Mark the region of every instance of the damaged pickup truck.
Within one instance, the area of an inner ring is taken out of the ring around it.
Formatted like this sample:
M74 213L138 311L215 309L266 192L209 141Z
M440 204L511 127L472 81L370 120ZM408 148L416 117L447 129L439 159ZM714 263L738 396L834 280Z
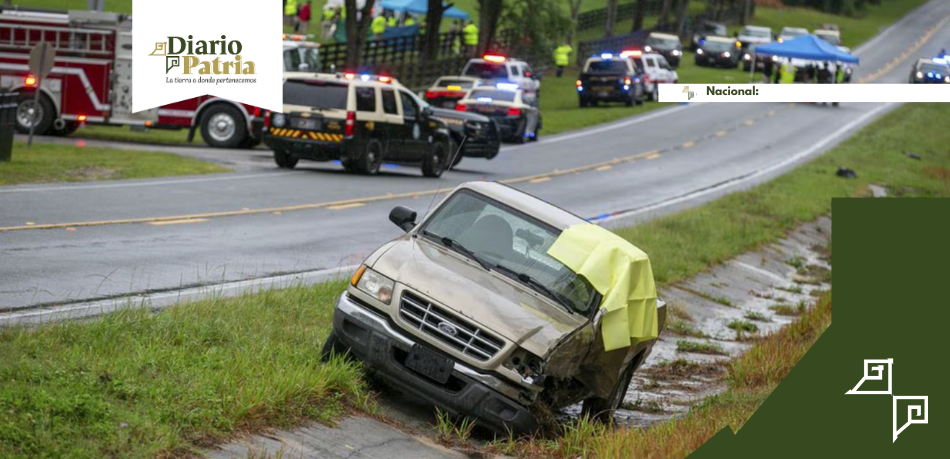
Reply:
M582 401L584 412L608 420L623 400L635 370L646 360L665 322L666 304L658 301L648 257L625 240L562 209L510 187L495 182L471 182L460 185L421 222L416 222L416 211L400 206L391 211L390 220L407 233L377 249L356 272L334 311L333 329L324 348L324 357L345 352L362 361L365 368L400 389L456 415L471 417L480 425L499 431L528 432L538 428L537 407L552 411Z

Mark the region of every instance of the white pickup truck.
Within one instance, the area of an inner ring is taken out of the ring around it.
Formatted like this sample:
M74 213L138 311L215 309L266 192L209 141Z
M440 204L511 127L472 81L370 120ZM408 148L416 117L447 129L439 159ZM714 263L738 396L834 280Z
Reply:
M654 101L658 100L658 89L657 84L678 83L678 74L668 62L664 56L654 53L644 53L639 50L629 50L621 52L621 57L634 59L633 60L644 73L643 81L644 87L644 92Z

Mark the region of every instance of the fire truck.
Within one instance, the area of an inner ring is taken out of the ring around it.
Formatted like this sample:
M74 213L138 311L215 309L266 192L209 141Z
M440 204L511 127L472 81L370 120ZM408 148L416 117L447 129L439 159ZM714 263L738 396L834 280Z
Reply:
M71 11L16 7L0 7L0 91L14 91L20 93L16 115L16 129L21 132L28 132L32 124L36 134L68 135L84 123L108 125L125 125L140 129L189 129L188 140L199 130L207 145L225 148L248 147L260 144L263 122L262 109L210 95L195 98L136 113L132 113L132 16L125 14L90 11ZM38 85L37 79L29 73L29 52L41 40L50 43L55 49L55 64L49 76ZM40 92L39 100L35 99L36 91Z

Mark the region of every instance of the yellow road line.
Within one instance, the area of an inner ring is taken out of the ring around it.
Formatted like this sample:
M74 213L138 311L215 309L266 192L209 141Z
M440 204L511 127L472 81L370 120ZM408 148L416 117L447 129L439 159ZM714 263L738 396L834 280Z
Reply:
M551 177L547 176L543 177L540 177L532 179L528 182L533 183L540 183L547 182L551 180Z
M682 148L689 148L694 146L695 144L695 142L693 141L689 141L682 144Z
M657 158L661 157L661 154L657 152L653 152L650 154L643 158L649 160L657 159Z
M352 203L337 205L328 206L327 209L332 210L342 210L362 207L366 204L362 202L355 202Z
M613 166L611 165L604 165L595 169L595 171L601 171L599 172L606 171L612 169Z
M169 225L184 224L205 222L209 219L206 218L185 218L187 219L161 221L149 222L150 225L157 226Z
M948 15L925 32L917 41L914 45L907 49L900 55L878 70L858 80L858 83L864 83L871 82L879 78L884 74L889 72L899 65L918 50L932 38L934 34L950 21L950 15Z
M723 137L729 134L728 133L727 131L720 131L715 134L716 137Z

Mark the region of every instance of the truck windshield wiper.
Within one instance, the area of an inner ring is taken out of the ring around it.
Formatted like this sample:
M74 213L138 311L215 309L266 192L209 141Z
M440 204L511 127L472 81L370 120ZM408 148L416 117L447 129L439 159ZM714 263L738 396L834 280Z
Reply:
M525 273L520 273L508 267L498 264L494 266L499 270L511 274L520 281L537 291L552 299L567 310L572 313L574 312L573 308L562 298L562 296L552 290L536 279Z
M459 252L480 264L486 271L490 271L492 266L479 257L472 251L460 243L448 237L440 236L425 230L421 232L427 236L432 237L440 241L442 244Z

